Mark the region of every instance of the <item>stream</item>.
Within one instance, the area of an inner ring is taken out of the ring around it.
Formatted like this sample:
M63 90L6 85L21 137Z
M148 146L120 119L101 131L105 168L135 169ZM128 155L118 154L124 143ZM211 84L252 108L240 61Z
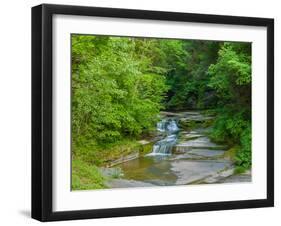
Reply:
M207 135L208 129L203 126L205 121L212 120L212 117L201 114L199 111L187 111L189 112L174 113L166 112L162 113L162 117L161 121L157 123L157 127L158 133L161 138L154 144L150 154L122 163L117 166L123 172L120 178L111 179L108 183L108 187L113 188L142 187L151 186L158 186L181 185L207 183L221 183L226 178L234 174L234 167L233 163L230 159L225 157L226 147L212 142ZM194 129L189 129L184 125L190 123L199 123ZM244 181L248 181L251 179L248 178Z
M176 143L179 129L175 119L165 119L167 118L163 119L159 122L157 124L157 130L162 133L165 134L164 138L154 144L152 152L146 156L166 155L171 155L172 151L172 149Z

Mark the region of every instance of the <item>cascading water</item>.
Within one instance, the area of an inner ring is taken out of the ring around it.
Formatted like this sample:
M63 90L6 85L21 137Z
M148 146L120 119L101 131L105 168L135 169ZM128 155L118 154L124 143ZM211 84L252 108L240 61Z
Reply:
M161 121L157 123L157 130L161 132L165 132L166 120L164 119L162 120Z
M165 133L166 137L154 144L152 153L148 154L151 155L167 155L171 154L172 149L177 140L177 133L179 129L175 120L176 119L164 119L157 123L157 130L163 133Z

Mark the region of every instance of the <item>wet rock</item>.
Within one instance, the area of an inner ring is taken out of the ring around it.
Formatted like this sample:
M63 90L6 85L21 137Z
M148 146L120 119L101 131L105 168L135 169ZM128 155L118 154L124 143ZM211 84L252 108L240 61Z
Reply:
M171 170L174 171L178 178L177 179L176 183L177 185L184 184L189 184L207 177L217 173L218 172L230 167L232 162L228 161L216 161L212 160L202 161L186 161L180 160L172 163L171 162L172 167Z
M189 140L197 138L204 136L200 134L186 134L183 138L187 140Z
M183 115L181 113L171 112L162 111L159 113L163 116L170 117L176 116L179 117Z
M121 156L121 157L115 160L110 161L110 162L105 166L110 167L120 164L124 162L130 161L139 157L139 152L138 151L131 154L125 156Z
M150 183L133 180L119 179L112 179L106 183L107 186L111 188L121 188L138 187L152 187L157 185L155 185Z
M191 114L188 112L184 112L186 113L182 113L182 115L179 119L178 122L180 127L184 129L191 129L201 127L207 127L211 125L214 119L214 117L210 115L198 114Z
M100 167L102 168L99 168L99 170L103 176L111 178L118 178L122 176L123 176L123 174L121 168L117 167L111 168Z
M191 147L187 147L179 145L177 145L173 147L172 152L174 154L183 154L192 150L192 149Z
M217 172L212 175L202 179L202 180L197 181L196 184L204 184L223 183L240 183L251 182L252 180L251 171L241 174L235 174L235 168L236 167L232 166L230 168L220 171Z
M247 172L241 174L237 174L231 175L218 181L220 183L236 183L247 182L251 182L252 180L252 176L251 171L247 171Z
M201 149L191 149L193 150L189 151L189 154L191 154L203 157L219 157L224 156L222 155L226 152L223 150L217 150Z
M228 169L221 171L220 171L202 180L200 183L209 183L207 184L213 183L217 183L222 180L234 174L234 167Z
M201 149L218 150L222 150L226 148L225 146L218 145L210 141L211 140L207 137L198 137L200 138L189 140L190 141L185 141L178 143L175 147L175 152L180 152L189 151L192 149L196 149L194 148Z
M170 158L171 161L179 159L186 160L217 160L221 159L224 160L223 156L225 152L226 151L220 150L213 150L195 149L190 149L192 150L187 152L181 153L174 153L177 154Z
M181 119L181 120L185 121L189 121L202 122L208 121L213 119L215 118L211 116L197 115L193 115L189 116L188 117L186 116Z
M187 152L183 153L175 153L178 154L170 158L170 161L178 160L182 159L183 160L200 160L201 158L201 157L188 153L190 152Z

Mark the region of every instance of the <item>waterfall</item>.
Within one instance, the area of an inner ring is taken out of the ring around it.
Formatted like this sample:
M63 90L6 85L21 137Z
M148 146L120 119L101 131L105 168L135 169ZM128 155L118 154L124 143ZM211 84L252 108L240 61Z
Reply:
M167 155L171 154L172 149L175 144L177 140L177 132L179 129L175 120L173 119L164 119L157 123L157 130L161 132L166 134L166 136L161 140L154 144L152 152L148 155Z
M165 132L165 130L166 120L165 119L161 120L161 121L157 123L157 130L161 132Z
M178 131L179 129L175 120L173 119L165 119L161 120L161 121L157 123L157 130L161 132L166 132L170 134Z
M167 131L173 133L178 131L179 129L177 125L175 120L170 120L167 125Z

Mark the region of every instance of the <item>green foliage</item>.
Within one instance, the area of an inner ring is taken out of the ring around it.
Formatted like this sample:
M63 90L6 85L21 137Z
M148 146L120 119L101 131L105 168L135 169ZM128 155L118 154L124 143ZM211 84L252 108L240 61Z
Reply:
M209 73L211 77L210 82L208 85L215 90L219 101L217 105L218 109L218 116L215 122L212 134L212 139L222 142L227 142L231 145L238 145L236 155L237 172L241 172L251 167L251 45L244 43L224 43L218 53L219 56L217 62L209 67Z
M213 127L213 131L211 135L211 136L215 141L220 142L227 142L231 145L235 144L236 143L240 140L240 137L243 132L248 126L249 122L245 120L244 112L239 111L237 112L233 110L230 110L226 108L223 108L218 110L218 115L216 119Z
M151 130L156 122L156 116L162 107L161 102L167 89L164 76L159 74L147 73L148 69L154 69L151 65L150 58L140 57L136 55L136 44L134 39L129 38L84 36L78 35L73 35L72 38L72 90L73 94L72 103L72 108L73 134L74 142L82 136L88 139L93 139L99 143L113 143L125 137L131 136L135 137L146 131ZM144 47L146 42L143 42Z
M232 112L230 112L219 115L214 124L214 126L211 134L211 138L217 142L226 143L230 146L235 146L236 151L235 162L238 171L241 172L251 167L251 122L245 119L241 112L236 113Z
M77 159L73 159L72 162L72 189L75 190L82 190L95 189L104 188L106 187L104 183L105 179L100 173L97 167L93 165L88 164L83 161Z
M91 165L102 166L107 166L107 164L121 157L121 156L125 156L133 153L137 151L142 151L142 147L140 145L136 140L127 138L128 139L121 139L113 143L105 143L101 144L96 142L94 139L90 140L85 138L86 137L81 137L77 142L73 142L72 149L74 159L79 159L84 162Z
M218 52L219 56L216 64L211 64L208 71L211 77L210 81L211 82L207 85L216 90L216 94L219 98L220 105L230 104L244 108L248 108L251 104L251 45L244 43L225 43Z
M251 134L251 129L250 125L241 133L240 144L241 142L241 147L237 153L236 158L236 165L244 169L246 169L250 168L251 164Z
M215 107L215 101L212 88L208 84L210 80L210 77L207 72L210 64L215 62L217 58L217 54L220 44L219 42L205 41L185 41L182 47L186 51L185 58L181 58L180 65L184 65L180 70L176 70L176 73L171 74L168 80L172 85L172 89L170 91L170 96L167 105L168 108L175 109L198 109L211 108Z
M243 43L190 40L179 40L125 37L115 37L84 35L72 35L72 121L73 173L73 189L84 189L104 186L103 181L104 179L93 165L106 165L108 161L113 160L123 155L129 154L140 147L136 140L150 135L155 128L160 110L205 109L214 109L217 115L211 135L212 139L235 147L237 168L244 169L251 167L251 44ZM210 126L211 121L204 126Z

